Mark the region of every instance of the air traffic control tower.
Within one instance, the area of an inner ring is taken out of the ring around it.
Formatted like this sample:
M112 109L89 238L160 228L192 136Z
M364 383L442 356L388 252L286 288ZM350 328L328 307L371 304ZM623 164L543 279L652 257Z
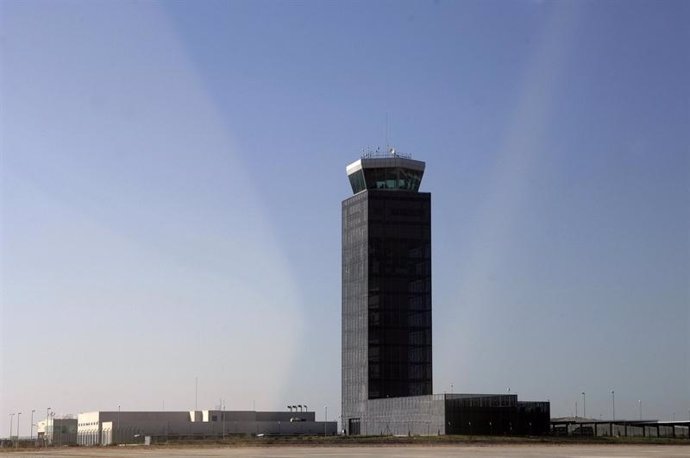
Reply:
M342 384L343 418L351 419L355 430L367 410L368 400L432 394L431 275L431 194L418 192L426 164L391 151L387 153L370 153L348 166L346 170L354 195L342 202Z
M422 435L478 433L489 434L534 434L549 430L549 404L517 402L517 395L432 394L431 211L431 194L419 191L426 164L391 150L387 153L369 153L347 166L346 170L354 195L342 201L342 426L349 435L409 434Z

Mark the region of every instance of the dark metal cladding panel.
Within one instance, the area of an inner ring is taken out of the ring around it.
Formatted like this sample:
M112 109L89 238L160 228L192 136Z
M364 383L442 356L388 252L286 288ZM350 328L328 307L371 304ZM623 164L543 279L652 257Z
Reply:
M400 191L370 190L368 198L368 276L367 280L368 322L368 399L432 395L432 325L431 288L431 209L430 194Z

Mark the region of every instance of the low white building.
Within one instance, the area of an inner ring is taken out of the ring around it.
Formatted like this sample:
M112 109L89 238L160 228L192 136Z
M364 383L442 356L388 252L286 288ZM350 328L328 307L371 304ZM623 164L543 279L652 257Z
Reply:
M82 413L78 416L77 444L82 445L104 445L128 443L144 443L146 436L151 437L154 441L181 438L223 437L230 435L251 435L264 434L268 435L325 434L337 434L337 422L316 422L314 412L271 412L203 410L201 411L101 411Z

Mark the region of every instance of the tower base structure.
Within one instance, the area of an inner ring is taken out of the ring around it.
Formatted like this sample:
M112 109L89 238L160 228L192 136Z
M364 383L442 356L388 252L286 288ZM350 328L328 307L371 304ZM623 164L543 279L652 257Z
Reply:
M376 399L372 399L362 402L357 417L352 416L343 419L343 426L348 435L543 435L549 433L550 421L550 402L531 402L519 401L516 394L442 394Z

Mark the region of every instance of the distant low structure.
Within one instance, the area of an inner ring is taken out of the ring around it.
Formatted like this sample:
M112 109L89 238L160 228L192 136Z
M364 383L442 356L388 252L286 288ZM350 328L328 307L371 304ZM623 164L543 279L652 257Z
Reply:
M685 438L690 439L690 420L669 421L651 420L627 420L623 419L607 420L578 417L551 418L551 434L559 436L589 436L600 437L604 436L625 437L648 437Z
M76 445L77 439L78 420L74 418L57 418L50 416L45 420L37 421L37 444L44 446Z
M243 411L201 410L199 411L100 411L80 413L78 419L77 444L82 445L103 445L137 443L144 443L148 440L156 441L165 440L222 437L233 435L332 435L337 433L337 422L316 422L314 412Z

